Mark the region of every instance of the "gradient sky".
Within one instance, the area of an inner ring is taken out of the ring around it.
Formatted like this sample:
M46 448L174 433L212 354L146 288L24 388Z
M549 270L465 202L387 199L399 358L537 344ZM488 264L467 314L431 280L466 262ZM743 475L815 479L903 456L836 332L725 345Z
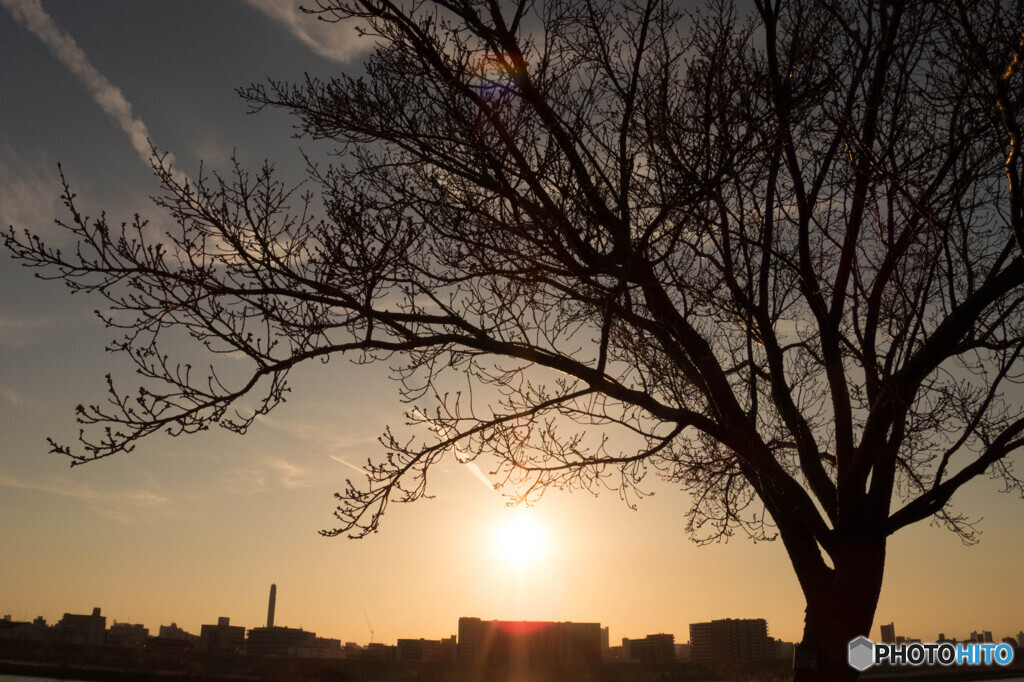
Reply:
M803 599L781 544L742 541L697 548L684 534L688 495L662 483L632 512L613 492L600 496L551 492L529 513L548 536L547 558L530 567L511 567L493 551L493 533L515 512L468 467L450 461L434 472L431 491L437 499L391 508L378 534L359 541L320 538L315 531L333 525L334 494L362 461L382 455L376 439L388 422L401 422L402 407L383 367L356 367L342 361L302 368L293 374L291 398L242 438L223 431L176 439L161 437L142 443L136 451L70 470L65 459L47 453L46 436L65 442L75 440L74 405L103 399L105 373L132 380L123 360L102 350L110 336L92 313L103 301L69 296L59 282L41 282L2 253L0 266L0 612L22 620L41 615L53 623L65 612L84 613L99 605L109 621L143 623L152 631L173 621L192 632L224 615L247 628L264 624L269 584L278 584L277 624L305 628L326 636L365 643L371 639L392 643L399 637L441 638L457 632L457 618L597 621L611 627L611 641L665 631L687 642L689 623L721 618L767 618L771 635L791 641L801 638ZM269 158L288 178L301 179L302 159L287 118L278 111L249 116L233 89L256 81L357 71L364 47L346 27L316 25L273 0L80 3L0 0L0 219L67 245L52 223L61 213L57 164L61 163L85 213L123 220L138 212L158 223L163 219L147 199L158 187L144 160L146 137L173 154L181 171L226 167L233 148L249 168ZM981 521L982 543L968 548L943 529L922 524L891 537L886 578L872 633L893 620L898 633L931 640L940 632L960 638L986 628L998 638L1024 630L1024 504L984 477L955 497L960 510ZM328 149L305 140L302 148L317 155Z

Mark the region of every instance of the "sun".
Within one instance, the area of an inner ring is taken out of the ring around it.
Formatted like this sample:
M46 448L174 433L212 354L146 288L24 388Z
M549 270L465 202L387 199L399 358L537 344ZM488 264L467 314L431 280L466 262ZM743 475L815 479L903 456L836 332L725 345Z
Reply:
M493 544L496 556L506 565L516 568L525 568L538 564L548 553L548 537L542 525L534 514L522 509L517 509L501 521L494 531Z

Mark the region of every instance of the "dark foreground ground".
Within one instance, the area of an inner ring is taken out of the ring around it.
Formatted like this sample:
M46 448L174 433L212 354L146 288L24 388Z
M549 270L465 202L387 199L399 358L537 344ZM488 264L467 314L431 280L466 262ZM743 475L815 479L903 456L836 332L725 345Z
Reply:
M517 666L493 666L485 668L472 668L451 663L424 663L346 659L334 660L186 653L46 643L0 641L0 674L18 675L101 682L216 682L278 681L297 682L703 682L763 682L792 680L791 663L784 661L738 666L707 666L693 663L643 664L617 662L591 666L528 668ZM1024 655L1017 655L1012 668L876 668L861 676L865 682L956 682L960 680L1024 679Z

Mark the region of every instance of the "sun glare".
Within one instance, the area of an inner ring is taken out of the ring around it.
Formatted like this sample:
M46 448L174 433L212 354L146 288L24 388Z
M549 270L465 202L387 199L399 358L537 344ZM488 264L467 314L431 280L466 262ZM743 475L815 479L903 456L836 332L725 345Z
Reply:
M546 533L534 514L523 510L517 510L499 524L494 531L494 552L503 563L516 568L525 568L536 564L542 560L547 553L548 543Z

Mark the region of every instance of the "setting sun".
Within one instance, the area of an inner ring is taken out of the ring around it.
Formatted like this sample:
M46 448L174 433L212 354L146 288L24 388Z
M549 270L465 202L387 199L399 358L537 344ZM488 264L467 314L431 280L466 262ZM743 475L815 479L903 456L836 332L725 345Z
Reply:
M494 531L494 552L505 564L518 568L524 568L535 564L544 558L548 550L548 539L544 529L534 514L522 510L518 510L501 521Z

